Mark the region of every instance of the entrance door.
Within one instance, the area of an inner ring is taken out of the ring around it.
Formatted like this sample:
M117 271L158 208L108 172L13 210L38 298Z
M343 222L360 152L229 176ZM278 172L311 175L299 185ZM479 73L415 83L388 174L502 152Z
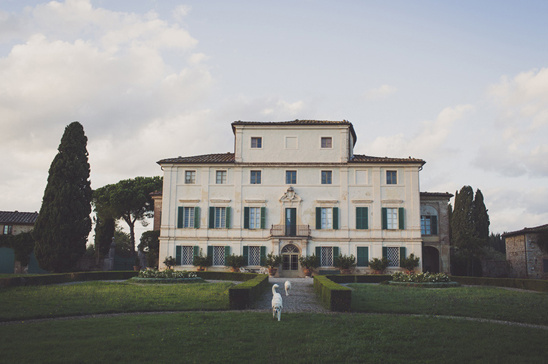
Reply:
M285 236L296 236L296 208L286 208L285 211Z
M281 253L282 257L282 270L280 276L287 277L299 277L299 260L298 262L299 254L299 250L296 246L292 244L288 244L283 248Z

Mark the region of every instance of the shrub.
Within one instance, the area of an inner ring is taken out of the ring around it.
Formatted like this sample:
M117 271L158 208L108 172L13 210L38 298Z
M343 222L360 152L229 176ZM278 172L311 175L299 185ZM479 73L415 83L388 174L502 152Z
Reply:
M418 267L420 259L419 257L415 257L413 253L406 258L402 258L400 261L400 266L410 272L411 272L417 267Z
M320 262L319 257L318 258L315 254L309 256L303 257L304 256L299 257L299 261L302 267L306 269L314 269L318 267L319 267Z
M193 278L197 277L196 272L180 271L175 271L171 269L167 269L163 271L159 271L154 269L147 269L139 271L138 278Z
M232 254L232 255L226 257L225 266L237 269L244 266L245 265L245 260L243 256L239 255Z
M167 257L166 257L163 263L167 268L167 270L173 269L171 268L176 265L176 259L171 256Z
M272 252L268 254L265 260L265 262L263 266L270 268L276 268L281 264L282 260L282 259L280 255L276 255Z
M369 264L370 268L381 273L385 271L385 270L388 266L389 262L387 258L386 257L382 257L382 259L375 258L369 261Z
M193 265L199 267L208 267L212 265L212 258L208 256L204 256L203 254L203 250L201 248L199 254L199 255L194 256L193 261Z
M338 257L337 257L334 262L334 266L340 269L350 269L356 266L356 260L354 256L352 255L348 256L342 255Z

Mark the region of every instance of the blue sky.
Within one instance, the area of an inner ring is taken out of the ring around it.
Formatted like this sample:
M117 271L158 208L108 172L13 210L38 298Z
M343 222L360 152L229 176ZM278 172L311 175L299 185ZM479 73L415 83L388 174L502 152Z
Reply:
M500 233L548 223L548 29L546 1L260 1L73 0L60 2L0 0L0 167L0 210L38 211L49 169L65 126L76 119L83 124L88 138L93 188L140 175L161 175L157 160L170 157L233 151L233 137L229 123L236 120L283 121L298 119L349 120L354 124L358 137L355 153L366 155L422 158L427 162L421 174L421 191L454 192L466 184L482 190L491 220L491 232Z

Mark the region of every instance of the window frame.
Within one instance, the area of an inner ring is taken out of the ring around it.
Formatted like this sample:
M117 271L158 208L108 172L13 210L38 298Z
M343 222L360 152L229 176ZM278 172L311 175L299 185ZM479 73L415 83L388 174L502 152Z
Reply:
M250 184L262 184L262 175L261 170L250 170Z
M250 148L253 149L262 149L262 137L251 137L250 142Z
M386 184L389 185L396 185L398 184L397 179L398 181L397 174L397 170L387 170L386 173Z
M196 170L185 170L185 178L184 183L187 184L196 184Z
M227 182L227 170L216 170L216 184L226 184Z
M286 170L286 181L285 181L287 185L293 185L297 184L297 171L295 170Z
M320 145L321 149L332 149L333 147L333 137L329 136L324 136L326 137L320 137Z
M321 173L321 184L324 185L332 185L333 179L333 175L332 170L322 170Z

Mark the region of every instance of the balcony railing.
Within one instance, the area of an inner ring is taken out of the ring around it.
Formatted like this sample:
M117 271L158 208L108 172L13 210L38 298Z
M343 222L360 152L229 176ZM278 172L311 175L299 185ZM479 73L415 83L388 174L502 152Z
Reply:
M309 225L272 225L270 232L271 236L276 237L293 237L310 236L310 229Z

